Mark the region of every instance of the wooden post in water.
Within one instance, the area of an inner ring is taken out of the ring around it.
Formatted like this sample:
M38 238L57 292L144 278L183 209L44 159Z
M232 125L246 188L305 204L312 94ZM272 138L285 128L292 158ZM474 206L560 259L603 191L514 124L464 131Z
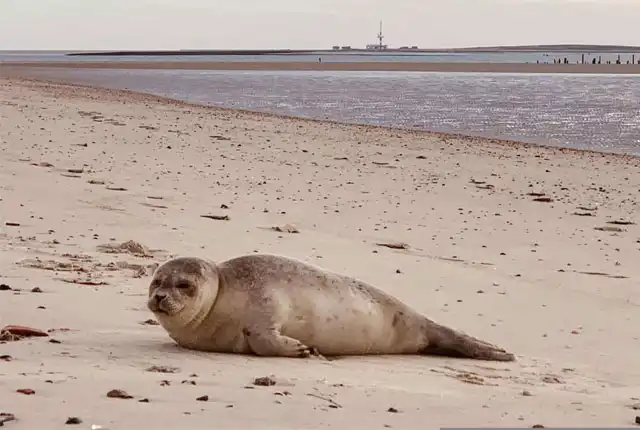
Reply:
M635 64L635 54L632 54L632 60L631 64Z
M582 56L582 61L581 59L583 65L585 62L585 57L583 53Z

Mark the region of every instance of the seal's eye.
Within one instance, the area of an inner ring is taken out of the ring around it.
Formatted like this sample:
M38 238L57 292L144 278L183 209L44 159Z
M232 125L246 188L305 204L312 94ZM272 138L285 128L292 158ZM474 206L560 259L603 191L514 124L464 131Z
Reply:
M191 286L191 284L185 281L180 281L182 282L178 282L175 286L175 288L180 289L189 289Z

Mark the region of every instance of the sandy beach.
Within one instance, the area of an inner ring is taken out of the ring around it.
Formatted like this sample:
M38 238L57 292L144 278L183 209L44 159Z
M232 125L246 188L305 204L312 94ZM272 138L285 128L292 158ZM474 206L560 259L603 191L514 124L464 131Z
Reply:
M640 64L547 64L525 63L479 63L447 62L399 62L395 61L381 62L309 62L259 61L255 62L243 61L159 61L110 61L68 61L24 62L12 61L0 62L0 66L3 74L20 73L29 68L118 69L201 70L228 70L317 71L405 71L428 72L493 73L560 73L583 74L640 74Z
M17 420L4 423L7 429L67 428L70 416L83 421L77 428L130 429L275 429L364 428L433 429L445 426L554 427L632 426L640 410L640 295L639 158L441 134L338 124L203 107L134 93L5 78L0 79L0 325L20 325L44 331L48 336L0 342L0 413L13 413ZM494 363L438 357L353 357L334 360L265 358L192 352L176 347L146 308L147 266L177 255L203 256L217 261L253 252L282 254L362 279L398 297L431 318L501 346L518 355L515 363ZM295 225L300 233L290 234L270 230L272 226ZM375 244L402 241L409 249L396 251ZM106 393L113 389L125 390L132 398L108 398ZM255 386L255 377L273 377L274 386ZM122 246L130 240L144 246L136 250Z

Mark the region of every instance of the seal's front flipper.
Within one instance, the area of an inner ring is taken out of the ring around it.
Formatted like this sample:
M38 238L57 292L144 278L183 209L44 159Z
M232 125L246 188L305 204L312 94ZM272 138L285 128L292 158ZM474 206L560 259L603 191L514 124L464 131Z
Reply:
M494 361L515 361L515 355L487 342L475 338L466 334L438 324L429 321L426 334L428 341L428 345L419 353L427 355L441 355L453 357L466 358Z
M312 355L313 350L299 341L290 337L282 335L274 328L266 329L262 329L258 327L251 327L243 329L243 333L248 343L251 350L257 355L261 356L284 357L305 358Z

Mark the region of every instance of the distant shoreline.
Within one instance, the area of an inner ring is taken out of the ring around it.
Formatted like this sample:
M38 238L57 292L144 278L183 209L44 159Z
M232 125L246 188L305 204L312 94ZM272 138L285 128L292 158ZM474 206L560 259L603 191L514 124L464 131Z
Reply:
M0 74L10 74L21 69L136 69L185 70L288 71L394 71L435 72L484 73L525 73L607 74L640 74L640 64L558 64L514 63L473 63L451 62L351 62L347 63L327 62L293 62L243 61L239 62L213 61L50 61L28 62L6 61L0 63Z
M587 53L591 54L616 53L640 53L640 47L636 46L616 45L524 45L520 46L500 46L478 47L435 49L427 49L403 47L399 48L388 48L380 51L348 47L344 49L291 49L203 49L181 50L130 50L70 52L67 56L187 56L210 55L228 56L241 55L293 55L342 53L349 54L364 54L381 55L406 54L413 53L418 54L433 53L437 54L464 53L512 53L535 52L562 53Z

